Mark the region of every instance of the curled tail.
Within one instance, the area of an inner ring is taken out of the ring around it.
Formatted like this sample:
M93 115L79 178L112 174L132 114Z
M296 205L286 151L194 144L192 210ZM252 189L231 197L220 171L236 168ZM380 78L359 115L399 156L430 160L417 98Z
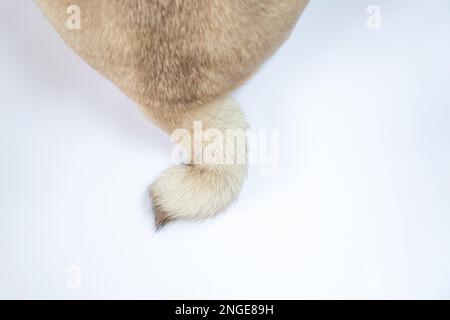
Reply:
M246 176L247 168L247 154L246 133L248 125L238 104L229 97L206 105L198 109L184 113L180 122L182 128L176 128L171 137L180 140L179 144L185 151L189 159L186 164L175 165L161 174L151 186L150 190L157 229L161 228L169 222L177 220L195 220L208 218L226 209L238 196Z

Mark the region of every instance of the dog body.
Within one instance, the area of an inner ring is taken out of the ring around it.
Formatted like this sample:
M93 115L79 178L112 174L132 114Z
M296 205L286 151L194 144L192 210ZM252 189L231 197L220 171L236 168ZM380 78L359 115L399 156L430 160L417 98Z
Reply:
M112 81L131 98L139 104L150 119L169 134L179 128L193 129L193 122L199 121L203 122L203 129L216 128L223 131L227 129L247 129L248 125L239 107L227 95L252 75L255 71L286 39L306 5L308 0L36 0L42 11L49 19L68 45L92 66ZM176 166L167 170L156 180L151 189L157 224L161 226L171 220L206 218L226 208L238 195L246 174L246 164L209 165L193 164ZM74 5L80 7L81 29L67 29L68 8Z

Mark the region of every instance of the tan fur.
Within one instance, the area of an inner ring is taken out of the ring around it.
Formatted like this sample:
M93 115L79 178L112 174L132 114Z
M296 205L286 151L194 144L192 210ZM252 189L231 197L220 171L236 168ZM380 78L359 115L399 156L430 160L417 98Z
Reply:
M194 121L203 120L205 129L209 127L223 130L236 128L247 129L247 124L239 106L226 97L234 89L245 81L265 59L269 57L287 37L307 3L307 0L36 0L41 9L69 45L92 66L111 80L130 97L138 103L155 123L168 133L179 128L192 129ZM152 186L151 192L157 223L162 226L169 221L179 219L197 219L209 217L225 209L238 195L246 174L246 164L218 165L193 164L176 166L163 173ZM66 27L67 9L72 4L81 8L81 30L71 30Z

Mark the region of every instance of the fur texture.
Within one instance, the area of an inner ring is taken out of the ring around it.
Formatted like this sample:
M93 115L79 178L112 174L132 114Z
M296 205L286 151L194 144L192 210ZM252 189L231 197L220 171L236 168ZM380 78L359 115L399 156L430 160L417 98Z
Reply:
M273 53L288 36L308 1L306 0L36 0L39 6L66 42L71 47L92 66L107 77L141 106L150 119L169 134L180 127L192 131L195 121L202 121L204 130L215 128L224 132L228 129L247 129L248 125L239 106L226 96L234 89L248 79L261 63ZM239 195L246 173L246 164L206 164L193 163L172 167L163 173L150 188L157 224L159 228L170 221L180 219L202 219L212 216L226 208ZM81 30L72 30L66 27L67 7L77 5L81 10Z

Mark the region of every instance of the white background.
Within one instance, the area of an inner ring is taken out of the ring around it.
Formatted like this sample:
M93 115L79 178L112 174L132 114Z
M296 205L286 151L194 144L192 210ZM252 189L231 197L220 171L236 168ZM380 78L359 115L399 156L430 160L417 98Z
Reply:
M450 4L448 0L409 0L347 1L312 0L290 39L250 82L235 93L254 129L275 129L280 131L280 159L278 175L260 176L258 167L252 167L240 200L225 213L204 223L177 223L155 235L147 188L159 173L170 165L170 139L141 115L134 103L66 47L31 0L0 0L0 298L255 298L450 298ZM382 9L382 30L369 30L366 25L368 5L376 4ZM73 287L73 270L82 272L79 291Z

